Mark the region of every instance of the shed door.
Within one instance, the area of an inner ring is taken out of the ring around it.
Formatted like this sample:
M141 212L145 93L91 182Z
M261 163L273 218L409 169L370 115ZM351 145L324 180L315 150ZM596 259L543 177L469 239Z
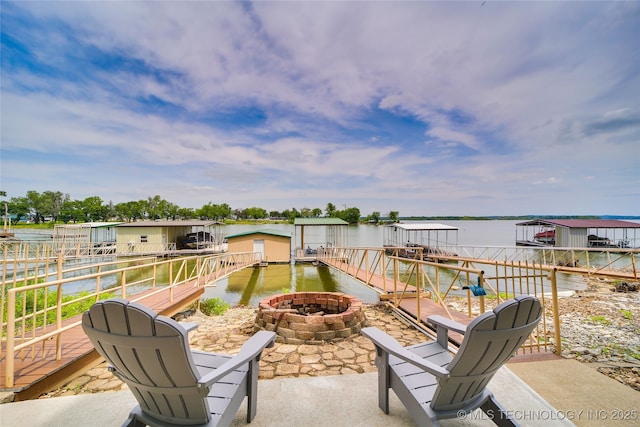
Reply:
M260 240L254 240L253 243L253 253L257 252L261 255L259 255L261 260L265 259L264 254L264 240L262 239Z

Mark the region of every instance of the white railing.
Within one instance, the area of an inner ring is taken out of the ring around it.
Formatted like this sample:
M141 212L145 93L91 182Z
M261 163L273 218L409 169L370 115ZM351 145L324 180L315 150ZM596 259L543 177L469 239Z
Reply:
M34 268L35 261L14 263L27 266L20 278L14 269L10 279L6 280L7 264L3 265L2 306L0 314L5 353L5 386L13 387L16 358L24 358L28 348L31 355L48 356L38 348L44 346L44 342L51 339L56 341L55 359L59 361L62 355L61 340L62 334L79 325L80 321L67 322L98 300L114 296L136 300L136 295L144 291L144 298L160 292L169 292L169 302L173 302L173 289L185 283L192 283L196 286L202 286L250 265L255 265L260 259L260 253L232 253L164 259L158 259L154 257L123 259L97 263L68 265L61 251L54 262L43 256L37 258L45 267Z
M428 298L439 304L451 316L447 303L454 297L465 299L467 316L471 317L474 312L485 312L487 299L493 300L491 306L519 294L530 294L539 298L544 306L550 308L551 317L543 319L533 338L529 341L528 348L547 352L550 344L547 337L554 336L554 352L561 354L560 326L558 307L559 272L568 273L564 276L575 276L574 282L584 281L584 276L594 275L638 281L637 260L640 255L640 250L553 248L509 248L448 246L425 254L420 247L374 248L326 248L318 251L317 259L337 268L387 295L397 309L404 298ZM420 304L416 304L416 318L421 319Z

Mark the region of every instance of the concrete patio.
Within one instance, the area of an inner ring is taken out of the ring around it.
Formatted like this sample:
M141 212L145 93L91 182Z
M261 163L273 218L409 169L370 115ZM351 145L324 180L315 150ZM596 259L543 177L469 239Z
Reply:
M261 380L259 384L259 395L257 416L250 425L254 427L276 426L281 427L292 426L411 426L415 425L397 397L391 392L390 414L386 415L377 407L377 373L349 375ZM108 392L11 403L0 405L0 424L38 427L65 426L119 426L127 417L129 411L136 403L131 392ZM548 425L549 420L553 419L557 425L571 425L560 413L508 369L503 368L493 380L491 388L501 403L513 412L523 425L534 426ZM469 426L493 425L479 410L463 418L443 421L442 425ZM243 404L236 417L232 426L246 426L246 408Z

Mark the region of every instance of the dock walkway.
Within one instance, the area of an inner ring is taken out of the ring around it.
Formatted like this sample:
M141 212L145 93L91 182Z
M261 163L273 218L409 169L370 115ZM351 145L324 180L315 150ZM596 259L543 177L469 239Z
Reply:
M427 317L433 315L440 315L451 318L456 321L465 325L469 323L472 319L462 313L455 311L448 311L441 305L428 298L417 298L416 287L400 282L396 284L396 291L400 294L404 292L405 294L400 303L398 308L408 315L414 320L418 320L418 313L420 313L420 320L426 325ZM394 290L389 288L393 286L390 279L361 269L344 268L345 264L338 259L322 259L320 262L338 269L362 282L367 283L377 292L381 294L381 299L384 299L384 295L393 295ZM452 334L451 337L457 344L461 343L462 337L458 334Z
M399 294L405 293L398 305L394 304L409 320L428 327L427 318L433 315L440 315L456 321L466 326L474 319L456 310L449 310L444 306L425 296L418 298L415 286L397 281L395 291ZM368 285L381 294L381 300L386 294L390 299L394 293L392 282L389 278L357 268L353 268L339 259L330 258L319 260L324 264L335 268ZM537 347L535 351L518 351L513 360L554 360L560 357L541 347ZM449 332L449 340L454 346L459 347L463 339L463 335Z
M0 360L0 390L16 392L16 400L22 400L34 398L43 393L58 386L75 373L100 362L101 356L96 352L81 328L81 314L63 321L65 326L76 325L61 334L62 356L60 360L56 360L56 339L49 339L43 343L18 352L19 357L15 359L15 368L14 385L11 389L6 388L7 380L5 376L6 360L5 343L2 343L2 353L5 357ZM171 316L183 311L203 294L204 288L192 282L161 290L151 290L127 296L128 299L140 301L162 315Z

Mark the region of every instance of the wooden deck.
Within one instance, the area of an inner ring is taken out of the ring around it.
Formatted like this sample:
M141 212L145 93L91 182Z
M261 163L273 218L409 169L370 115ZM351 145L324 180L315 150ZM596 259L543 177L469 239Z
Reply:
M100 363L102 357L95 351L80 326L81 314L65 321L64 325L78 324L60 335L62 343L62 360L55 360L56 347L54 338L19 352L15 362L15 371L14 388L6 388L5 368L6 364L6 356L0 360L0 390L7 391L12 391L16 393L15 401L35 398L41 394L60 386L71 377L93 365ZM127 295L128 299L137 300L163 315L172 316L184 310L200 297L204 293L204 288L193 283L187 283L172 288L173 299L170 299L170 292L168 288L159 293L151 294L152 290L132 295ZM2 354L5 355L5 343L2 343Z

